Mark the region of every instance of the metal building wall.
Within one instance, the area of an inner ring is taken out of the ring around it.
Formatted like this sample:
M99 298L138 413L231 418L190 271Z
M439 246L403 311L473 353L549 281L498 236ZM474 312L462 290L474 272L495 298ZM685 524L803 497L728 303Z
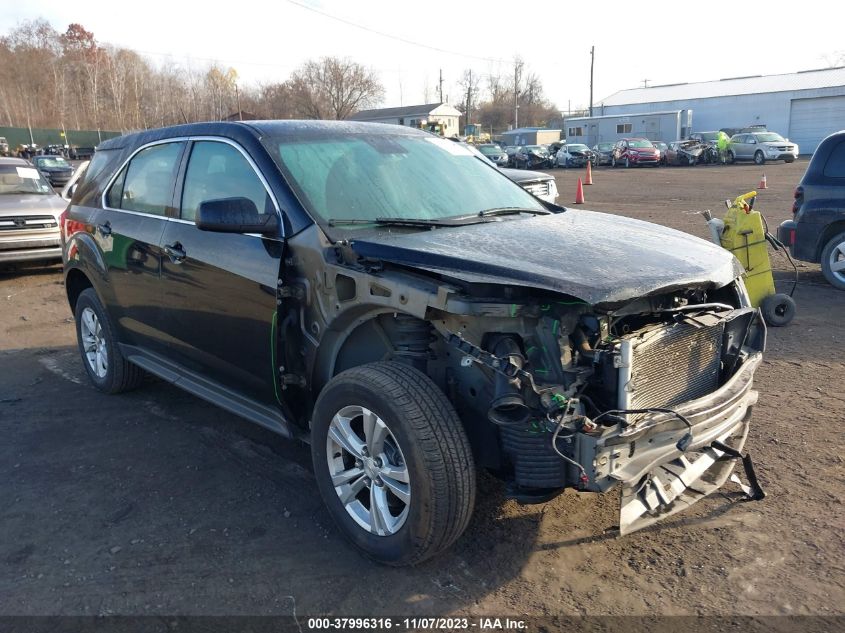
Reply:
M771 93L713 97L701 99L679 100L598 107L596 113L607 115L631 114L689 108L693 110L693 131L708 131L731 127L741 127L757 124L765 124L769 130L788 136L789 132L792 103L794 99L809 99L845 95L845 86L807 90L776 92ZM801 148L802 153L811 153L826 134L819 134L819 138L807 138ZM845 108L841 114L841 123L827 133L845 128Z

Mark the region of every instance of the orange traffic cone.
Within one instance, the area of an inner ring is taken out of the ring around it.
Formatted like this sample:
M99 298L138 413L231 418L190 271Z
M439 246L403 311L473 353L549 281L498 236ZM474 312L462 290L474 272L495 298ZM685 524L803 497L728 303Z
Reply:
M591 185L593 184L592 179L591 166L591 162L592 161L588 160L586 166L586 176L583 184L586 185Z
M763 174L757 189L767 189L767 182L765 174Z
M584 196L582 179L579 177L578 179L576 193L575 204L582 204L585 200Z

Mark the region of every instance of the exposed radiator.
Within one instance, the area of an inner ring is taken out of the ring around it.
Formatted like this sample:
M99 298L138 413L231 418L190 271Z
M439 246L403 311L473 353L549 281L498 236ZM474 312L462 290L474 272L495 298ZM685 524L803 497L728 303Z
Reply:
M678 323L628 335L620 343L619 394L619 409L639 409L653 407L671 407L709 394L718 388L721 365L722 342L724 327L723 323L707 327L697 327L688 323ZM629 416L629 422L643 416Z

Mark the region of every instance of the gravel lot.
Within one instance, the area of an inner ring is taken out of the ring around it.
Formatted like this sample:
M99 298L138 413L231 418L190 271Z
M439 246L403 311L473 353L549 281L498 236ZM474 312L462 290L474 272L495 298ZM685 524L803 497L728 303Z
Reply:
M733 484L686 513L632 536L616 537L617 495L593 496L570 491L546 505L522 507L503 499L496 482L483 477L473 523L459 543L442 557L413 569L387 569L363 560L344 541L321 506L305 448L283 440L156 380L123 397L102 396L89 385L78 356L59 266L0 271L0 435L0 614L292 614L509 614L691 614L842 614L845 603L843 412L845 405L845 294L826 285L816 266L803 266L796 296L798 316L788 328L770 330L768 354L756 381L761 394L748 445L768 496L763 502L744 502ZM762 173L759 166L596 170L584 207L654 221L705 237L702 210L723 211L722 202L755 187ZM766 164L769 189L760 193L758 205L773 227L789 215L793 188L807 164ZM574 200L577 171L555 170L563 204ZM777 278L789 280L788 266L776 259Z

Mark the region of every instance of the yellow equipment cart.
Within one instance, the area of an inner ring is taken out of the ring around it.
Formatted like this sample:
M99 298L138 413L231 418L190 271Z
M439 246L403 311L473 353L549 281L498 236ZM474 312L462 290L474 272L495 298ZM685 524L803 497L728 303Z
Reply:
M713 218L709 211L704 212L704 216L710 228L713 241L734 254L745 269L745 283L752 305L760 308L766 323L772 326L785 326L795 317L796 307L790 294L778 293L775 288L767 245L768 242L778 249L777 240L768 233L765 221L761 213L752 208L758 192L752 191L736 198L732 204L726 201L728 209L723 219Z

